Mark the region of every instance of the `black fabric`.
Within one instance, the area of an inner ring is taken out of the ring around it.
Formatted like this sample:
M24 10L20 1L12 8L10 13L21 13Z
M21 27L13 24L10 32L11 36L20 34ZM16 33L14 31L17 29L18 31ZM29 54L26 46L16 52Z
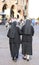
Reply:
M21 34L19 27L17 27L13 24L12 24L10 29L9 30L7 35L9 38L13 38L15 43L20 43L20 32ZM14 22L13 21L13 23L14 23Z
M25 34L25 31L24 31L26 28L25 24L24 27L23 25L21 32L22 30L22 53L23 55L27 54L32 55L32 37L34 34L34 30L33 26L30 27L31 33L29 32L31 34Z
M25 26L24 31L24 33L27 34L31 34L31 20L28 20L27 18L24 28Z
M24 29L25 27L23 25L22 32L22 41L24 42L28 41L32 41L32 37L34 34L34 29L31 25L31 34L24 34Z
M22 42L22 54L24 55L29 54L27 55L32 55L32 43L30 42Z
M15 41L11 38L9 38L9 40L10 50L12 58L18 56L19 52L19 48L20 44L13 42Z
M17 26L16 28L16 23L12 22L14 23L12 24L10 29L9 30L7 35L9 38L9 40L10 50L12 58L14 57L18 57L20 44L20 30Z
M20 30L17 26L16 29L16 31L14 41L16 43L20 43Z
M14 21L11 26L7 34L8 37L11 38L15 38L16 28L16 21Z

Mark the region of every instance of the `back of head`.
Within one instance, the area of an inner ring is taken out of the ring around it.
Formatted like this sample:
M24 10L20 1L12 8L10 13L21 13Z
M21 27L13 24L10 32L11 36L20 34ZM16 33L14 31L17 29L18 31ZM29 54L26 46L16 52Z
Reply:
M29 26L31 25L31 20L27 19L26 22L27 23L24 25Z
M11 24L11 28L12 30L16 28L16 26L17 22L15 21Z
M24 33L27 34L31 34L31 20L27 19L25 25Z

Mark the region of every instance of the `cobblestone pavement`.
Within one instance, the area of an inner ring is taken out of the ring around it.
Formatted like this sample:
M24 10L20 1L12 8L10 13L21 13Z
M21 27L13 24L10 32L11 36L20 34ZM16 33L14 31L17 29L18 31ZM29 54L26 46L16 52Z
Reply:
M8 28L5 27L5 25L0 25L0 65L39 65L39 25L35 26L34 25L35 33L33 37L33 42L32 46L33 50L33 55L31 57L29 62L27 62L27 61L22 59L21 49L20 47L19 53L19 57L17 61L18 62L14 62L11 57L10 53L9 44L9 40L8 42L9 38L8 40L7 35Z

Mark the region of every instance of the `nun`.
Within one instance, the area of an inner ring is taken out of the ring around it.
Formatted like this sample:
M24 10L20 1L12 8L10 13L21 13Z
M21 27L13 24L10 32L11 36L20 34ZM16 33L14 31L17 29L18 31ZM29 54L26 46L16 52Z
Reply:
M11 26L7 34L8 38L9 38L9 42L11 55L13 60L17 60L19 52L20 40L20 31L19 27L15 26L18 24L16 23L18 22L14 21Z
M32 25L31 24L31 20L27 19L25 25L23 26L21 32L22 30L22 49L23 59L26 60L26 58L28 62L29 60L29 56L32 55L32 37L34 34L34 29Z

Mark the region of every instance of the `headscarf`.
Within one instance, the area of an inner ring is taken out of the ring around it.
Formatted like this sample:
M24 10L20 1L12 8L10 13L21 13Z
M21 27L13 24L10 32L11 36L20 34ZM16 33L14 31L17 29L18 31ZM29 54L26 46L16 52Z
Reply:
M25 25L24 33L27 34L31 34L31 20L27 19Z
M17 22L15 20L11 25L11 27L12 29L16 27Z
M16 21L15 21L12 23L7 35L9 38L13 38L14 39L17 31L16 26Z
M13 37L15 37L16 31L16 23L17 25L16 21L14 21L11 26L10 30Z

